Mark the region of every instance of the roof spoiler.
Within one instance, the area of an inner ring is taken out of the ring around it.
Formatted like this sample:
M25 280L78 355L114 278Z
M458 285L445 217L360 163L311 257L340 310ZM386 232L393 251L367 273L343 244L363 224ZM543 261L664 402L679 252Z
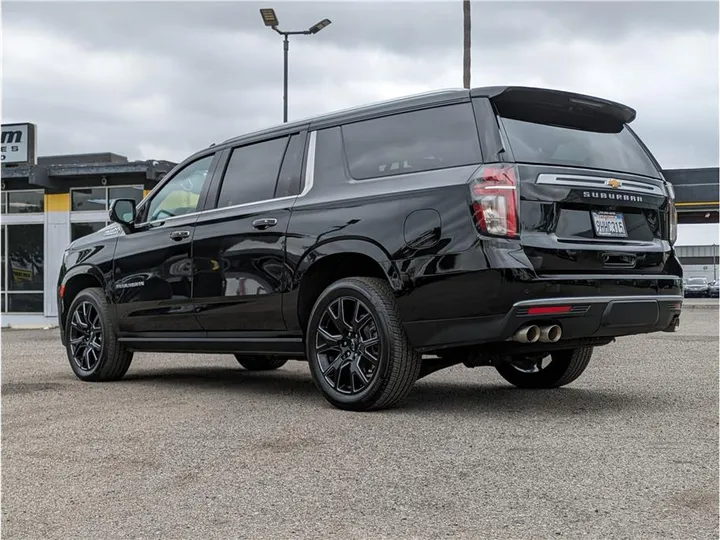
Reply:
M494 102L510 104L515 103L519 104L528 103L544 104L555 107L576 108L583 110L591 110L597 113L607 115L626 124L631 123L636 117L636 111L628 106L615 102L595 97L558 90L515 86L499 86L493 87L474 88L470 92L471 97L486 97Z

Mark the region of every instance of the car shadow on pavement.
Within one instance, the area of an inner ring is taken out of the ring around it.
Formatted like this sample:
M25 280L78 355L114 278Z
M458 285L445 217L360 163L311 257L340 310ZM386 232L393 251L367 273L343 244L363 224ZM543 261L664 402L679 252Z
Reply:
M476 381L470 381L466 384L427 380L423 380L415 386L411 393L399 407L404 410L442 410L456 414L481 412L495 414L548 413L554 415L574 415L603 414L611 412L652 410L656 412L672 405L659 395L654 395L649 392L638 393L632 389L584 388L572 386L554 389L519 389L515 387L488 383L480 384Z
M536 414L545 412L557 415L603 414L608 412L652 410L656 412L672 405L664 400L661 395L646 391L640 393L629 388L615 390L606 388L601 389L570 387L546 390L522 390L509 386L493 384L482 384L475 380L469 380L465 383L434 381L429 377L418 382L408 396L396 407L383 412L387 414L434 410L459 414L495 413L500 414L513 414L529 412ZM121 384L151 383L157 386L190 386L197 389L232 393L241 392L281 399L290 399L310 405L332 407L323 400L312 382L309 373L284 369L266 372L251 372L239 369L193 367L189 368L172 368L160 371L139 371L126 375Z

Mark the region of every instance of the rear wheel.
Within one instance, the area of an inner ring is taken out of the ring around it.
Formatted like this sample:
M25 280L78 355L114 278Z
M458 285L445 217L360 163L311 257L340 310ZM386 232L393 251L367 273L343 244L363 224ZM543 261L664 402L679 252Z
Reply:
M307 354L313 381L328 402L341 409L360 411L383 409L395 405L409 393L420 372L421 356L410 346L399 319L392 290L385 280L364 277L343 279L332 284L320 295L310 315L306 340Z
M506 361L496 366L497 371L508 382L519 388L554 388L566 385L577 379L585 370L590 360L593 350L592 346L580 348L556 351L546 355L538 355L528 356L516 355L511 357Z
M71 367L78 378L87 381L112 381L121 379L128 370L134 354L118 342L115 333L114 317L107 304L104 293L99 287L82 290L73 301L68 311L65 333L66 351Z
M287 359L273 356L242 356L236 354L235 357L241 366L250 371L263 371L274 370L279 368L286 364Z

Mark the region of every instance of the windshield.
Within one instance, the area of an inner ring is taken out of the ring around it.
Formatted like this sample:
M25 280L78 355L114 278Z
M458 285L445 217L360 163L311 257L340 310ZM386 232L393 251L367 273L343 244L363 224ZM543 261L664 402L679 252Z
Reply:
M688 283L692 285L702 285L707 284L707 282L706 278L691 278Z
M658 172L646 152L626 126L618 126L613 129L604 128L595 130L593 125L566 127L562 125L508 118L503 118L502 122L506 130L513 154L518 162L581 167L614 171L653 177L658 177Z

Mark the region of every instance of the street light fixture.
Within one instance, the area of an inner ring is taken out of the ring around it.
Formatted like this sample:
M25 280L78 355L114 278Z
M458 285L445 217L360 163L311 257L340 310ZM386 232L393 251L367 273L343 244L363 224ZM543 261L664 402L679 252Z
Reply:
M279 22L273 8L265 8L259 10L265 26L271 27L274 31L283 36L284 64L283 91L283 122L287 123L288 97L288 58L289 44L288 35L312 35L316 34L324 28L331 24L330 19L324 19L314 25L307 30L297 31L282 31L278 29Z

